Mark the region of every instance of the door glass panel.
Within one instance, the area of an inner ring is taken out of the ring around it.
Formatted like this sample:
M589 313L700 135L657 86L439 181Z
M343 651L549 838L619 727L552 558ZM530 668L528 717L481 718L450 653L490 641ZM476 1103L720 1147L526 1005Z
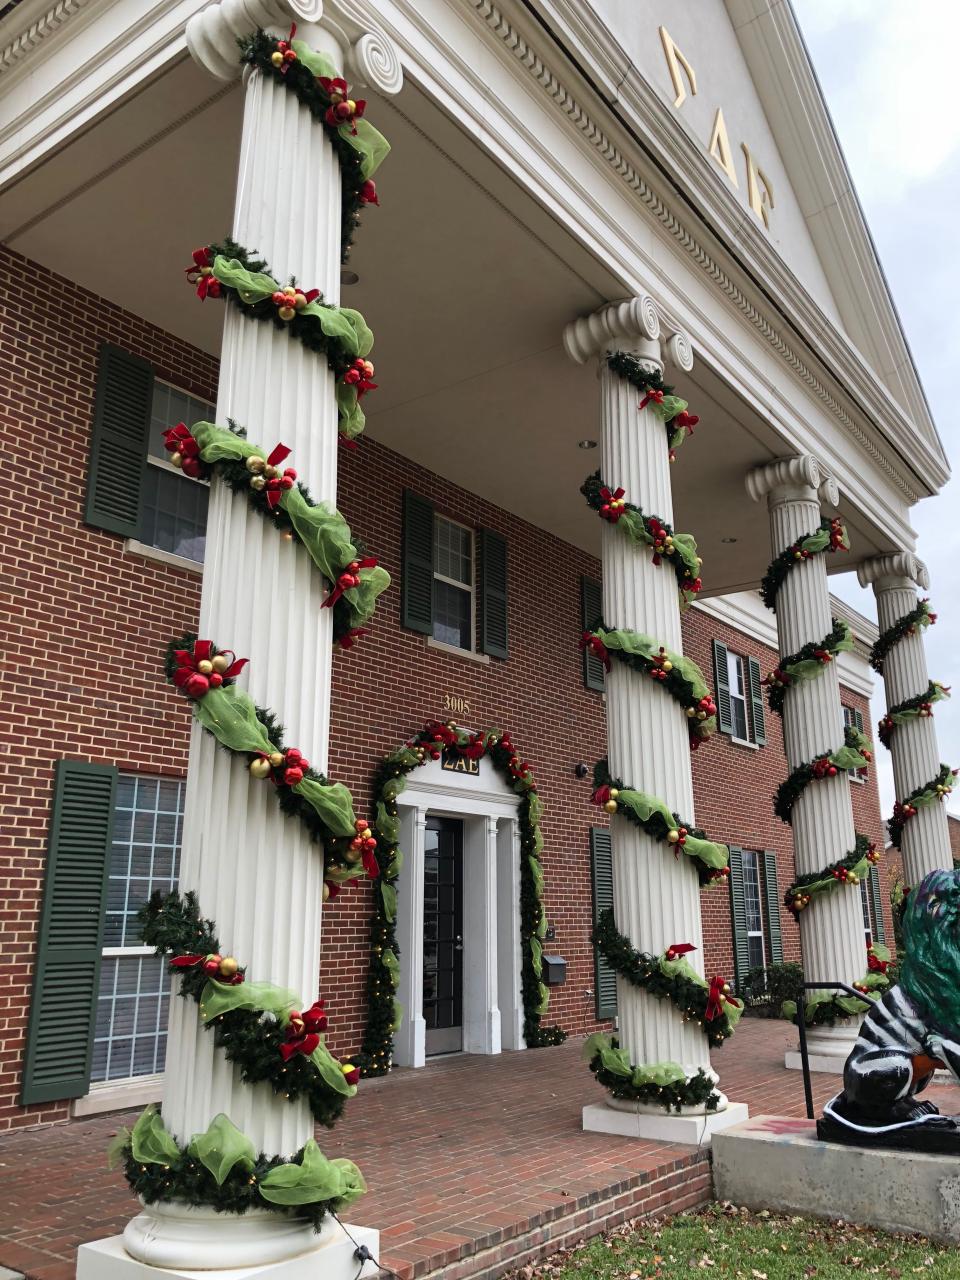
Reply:
M428 817L425 834L424 940L423 957L423 1014L426 1025L426 1051L428 1055L459 1051L462 1047L462 936L463 932L462 889L463 825L459 820Z

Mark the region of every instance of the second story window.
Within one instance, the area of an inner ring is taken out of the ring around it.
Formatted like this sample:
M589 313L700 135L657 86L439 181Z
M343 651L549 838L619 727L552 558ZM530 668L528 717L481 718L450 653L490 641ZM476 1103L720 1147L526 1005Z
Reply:
M864 732L864 721L861 712L855 708L846 705L842 705L843 720L844 728L853 727ZM851 782L865 783L868 772L866 768L847 770Z
M474 539L472 530L436 514L434 521L434 581L433 638L439 642L470 651L474 649Z
M764 702L760 664L756 658L737 653L721 641L713 641L714 677L718 710L718 727L736 742L749 745L762 746L766 743Z
M156 381L154 389L143 496L141 542L200 563L204 558L209 490L208 482L189 477L169 462L170 455L163 446L163 431L181 421L189 425L199 421L212 421L215 415L214 406L170 385Z

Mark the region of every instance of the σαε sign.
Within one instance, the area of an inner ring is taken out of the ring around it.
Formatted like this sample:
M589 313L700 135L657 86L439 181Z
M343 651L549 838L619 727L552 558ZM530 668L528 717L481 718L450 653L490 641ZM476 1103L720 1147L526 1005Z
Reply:
M454 746L444 746L441 753L441 766L443 770L465 775L478 776L480 772L479 760L469 758L462 755Z

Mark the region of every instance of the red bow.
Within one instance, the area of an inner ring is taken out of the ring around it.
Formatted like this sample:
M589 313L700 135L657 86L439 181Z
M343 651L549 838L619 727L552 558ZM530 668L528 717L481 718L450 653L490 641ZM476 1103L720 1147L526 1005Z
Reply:
M448 746L454 745L457 740L457 735L449 726L436 720L429 720L425 727L425 732L432 736L433 740Z
M356 836L351 842L351 849L360 852L363 867L369 877L376 878L381 873L375 854L377 842L365 819L357 819L355 823Z
M318 77L318 82L330 98L331 103L324 116L325 122L336 129L347 124L351 125L351 133L355 135L357 130L354 122L363 116L366 105L366 100L350 100L349 89L346 81L342 78Z
M297 472L292 468L286 468L281 475L275 474L267 478L264 491L268 507L272 510L280 503L283 492L292 488L297 478ZM292 450L280 442L270 453L266 461L266 466L276 471L278 464L287 458Z
M599 493L602 501L599 510L601 517L613 523L617 523L623 514L625 506L623 500L625 493L625 488L619 487L612 492L607 486L601 486Z
M343 381L346 386L356 386L358 401L368 391L376 389L378 384L372 381L375 370L372 362L358 357L343 375Z
M711 981L709 990L707 1007L704 1019L709 1022L720 1016L723 1012L723 1004L728 1003L739 1008L739 1002L725 991L728 985L723 977L715 976Z
M352 648L359 639L372 633L371 628L354 628L339 637L337 641L341 648L346 649Z
M650 403L658 404L662 404L664 399L664 392L661 390L656 390L648 388L638 407L642 410Z
M186 475L197 478L204 472L198 443L184 423L180 422L173 427L167 429L163 432L164 448L173 455L180 454L179 466Z
M692 435L694 428L700 421L699 416L695 414L691 414L686 411L680 411L671 421L669 426L673 428L686 428L688 435Z
M357 451L359 447L357 441L348 437L341 433L340 432L338 439L339 444L346 449L353 451Z
M873 951L872 948L868 950L868 970L872 972L886 973L890 962L881 960Z
M245 980L243 972L238 969L232 974L224 974L220 972L220 967L223 962L223 957L210 953L205 955L195 954L187 954L171 957L169 962L172 967L180 969L193 967L202 964L209 977L225 985L241 985Z
M611 789L609 785L601 785L594 790L591 796L591 803L599 806L603 806L611 799L610 792Z
M311 1008L301 1013L295 1010L291 1011L286 1029L286 1040L278 1047L285 1062L297 1053L301 1053L308 1057L316 1050L320 1043L320 1033L325 1031L328 1024L322 999L315 1002Z
M197 295L202 301L206 296L219 297L221 292L221 283L213 274L213 262L210 249L205 246L192 252L193 264L184 270L189 282L197 286Z
M611 661L609 652L599 636L586 630L582 635L579 644L581 650L590 650L602 663L608 673L611 669Z
M379 206L379 200L377 195L375 182L371 179L367 179L361 186L359 193L360 201L362 205L373 204Z
M665 953L665 957L669 962L698 949L693 944L687 943L678 943L669 947Z
M200 699L212 688L218 688L241 671L249 659L238 659L231 649L214 655L213 641L197 639L191 651L183 650L173 651L177 666L172 678L174 685L194 699ZM230 658L222 671L217 670L213 665L214 657Z
M486 749L482 736L474 736L467 745L461 748L461 753L465 758L473 760L479 760L484 756Z
M324 601L322 607L328 608L333 607L340 598L347 590L359 586L361 581L359 574L360 569L376 567L379 561L374 557L367 557L363 559L352 561L339 576L333 589Z

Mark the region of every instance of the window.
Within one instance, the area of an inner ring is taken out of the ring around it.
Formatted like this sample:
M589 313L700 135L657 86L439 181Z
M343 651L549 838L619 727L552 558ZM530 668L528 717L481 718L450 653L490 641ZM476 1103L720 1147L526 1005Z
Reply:
M842 709L844 729L851 726L863 732L864 724L862 714L856 709L843 704ZM867 776L867 768L849 769L847 773L852 782L865 783Z
M756 658L738 654L719 641L713 641L714 674L719 730L729 734L733 740L740 743L761 746L766 743L764 706L760 664Z
M474 540L472 530L438 515L434 519L433 549L434 583L433 638L439 642L470 651L474 649L474 591Z
M730 844L730 883L735 979L738 990L750 969L783 963L783 949L776 856L773 851L753 851Z
M875 865L860 883L861 902L866 943L867 947L876 942L881 944L885 942L885 928L882 907L882 897L878 866Z
M216 407L176 388L155 380L147 452L147 466L143 490L140 539L143 543L201 563L204 557L209 489L207 482L186 476L169 462L169 454L163 446L163 431L181 421L189 425L199 421L213 421Z
M760 879L759 856L757 852L744 850L742 857L747 945L750 968L764 966L766 962L766 954L764 942L762 893Z
M91 1079L102 1083L162 1072L165 1058L169 987L165 961L139 942L135 913L155 889L167 893L177 887L185 784L182 780L136 775L120 775L117 782L111 853L109 865L104 944L96 1018Z

